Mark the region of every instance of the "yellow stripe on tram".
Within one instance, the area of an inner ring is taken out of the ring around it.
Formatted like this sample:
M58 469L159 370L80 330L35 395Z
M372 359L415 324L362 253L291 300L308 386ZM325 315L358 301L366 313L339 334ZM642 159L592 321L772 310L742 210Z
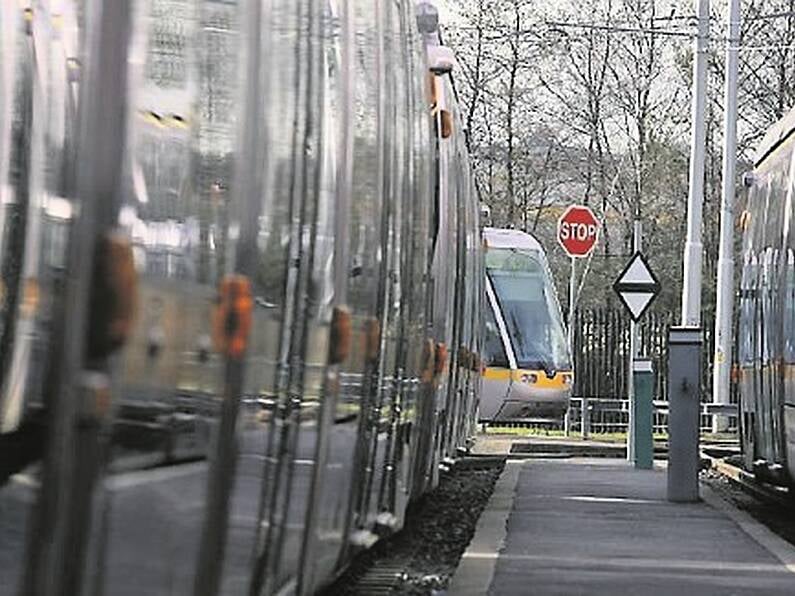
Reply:
M528 370L523 369L513 370L502 368L488 367L482 377L487 380L505 381L512 380L518 383L524 383L540 389L563 389L571 385L572 373L567 371L558 372L550 379L544 371Z
M491 380L508 381L511 377L511 371L508 369L487 367L482 377L487 380Z

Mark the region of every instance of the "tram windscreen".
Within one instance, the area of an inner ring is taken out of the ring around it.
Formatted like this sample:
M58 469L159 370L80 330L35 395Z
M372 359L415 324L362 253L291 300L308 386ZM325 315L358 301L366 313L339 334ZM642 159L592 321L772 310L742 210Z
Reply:
M484 352L487 359L488 366L503 368L509 368L509 363L506 352L494 313L490 304L486 304L485 325Z
M567 369L571 367L565 331L553 284L540 254L533 251L513 249L491 249L487 252L486 263L488 275L497 298L512 345L519 368L550 371Z

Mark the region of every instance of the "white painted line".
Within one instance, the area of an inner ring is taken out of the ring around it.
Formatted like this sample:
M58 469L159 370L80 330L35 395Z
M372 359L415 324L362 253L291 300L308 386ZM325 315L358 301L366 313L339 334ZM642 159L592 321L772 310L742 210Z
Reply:
M750 537L779 560L789 572L795 574L795 547L763 525L722 497L710 487L701 483L701 496L704 501L731 519Z
M497 482L493 493L479 519L473 539L465 552L447 591L450 596L483 596L487 594L495 573L496 565L507 536L507 523L513 508L519 476L524 460L508 460L501 476Z
M497 559L501 556L499 552L473 552L468 549L462 556L462 558L469 559Z
M500 558L506 560L536 562L539 568L569 568L581 570L587 568L612 569L633 569L637 570L648 569L659 571L702 571L777 573L790 574L786 568L777 564L751 563L740 561L691 560L648 558L631 558L613 559L593 557L568 557L540 555L483 553L470 553L468 558L479 559L495 559Z
M533 460L533 465L550 466L570 465L608 467L633 467L623 456L621 457L574 457L563 460L558 459L552 460ZM644 472L651 472L649 471L641 471Z
M531 499L541 499L558 500L591 503L606 503L613 504L617 503L624 504L653 505L666 505L670 502L660 499L643 499L624 497L603 497L591 495L558 495L534 493L536 494L522 494L523 497Z
M640 499L617 497L578 496L558 496L559 499L564 500L582 502L605 503L641 504L643 505L652 504L667 504L667 501L650 499Z
M178 465L160 468L123 473L109 476L105 481L106 487L110 490L121 490L141 485L167 481L203 473L207 471L207 462L202 461L197 463Z

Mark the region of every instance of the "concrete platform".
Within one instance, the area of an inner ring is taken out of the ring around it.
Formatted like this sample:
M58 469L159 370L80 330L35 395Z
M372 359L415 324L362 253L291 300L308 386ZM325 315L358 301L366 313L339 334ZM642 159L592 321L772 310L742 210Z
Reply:
M630 594L690 596L763 594L795 595L795 549L703 487L702 495L708 502L684 505L667 503L665 470L636 471L621 460L570 460L560 461L510 461L507 466L450 587L449 595L553 595Z

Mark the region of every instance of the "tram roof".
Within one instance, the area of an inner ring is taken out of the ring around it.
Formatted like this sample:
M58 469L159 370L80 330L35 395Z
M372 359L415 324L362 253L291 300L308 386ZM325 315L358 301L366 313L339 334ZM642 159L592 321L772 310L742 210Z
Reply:
M527 233L518 230L508 229L490 228L488 227L483 229L483 235L488 248L516 248L541 251L539 252L544 252L543 248L537 239L533 236Z
M793 109L779 121L769 129L760 144L754 157L754 161L755 167L759 167L775 150L795 133L795 109Z

